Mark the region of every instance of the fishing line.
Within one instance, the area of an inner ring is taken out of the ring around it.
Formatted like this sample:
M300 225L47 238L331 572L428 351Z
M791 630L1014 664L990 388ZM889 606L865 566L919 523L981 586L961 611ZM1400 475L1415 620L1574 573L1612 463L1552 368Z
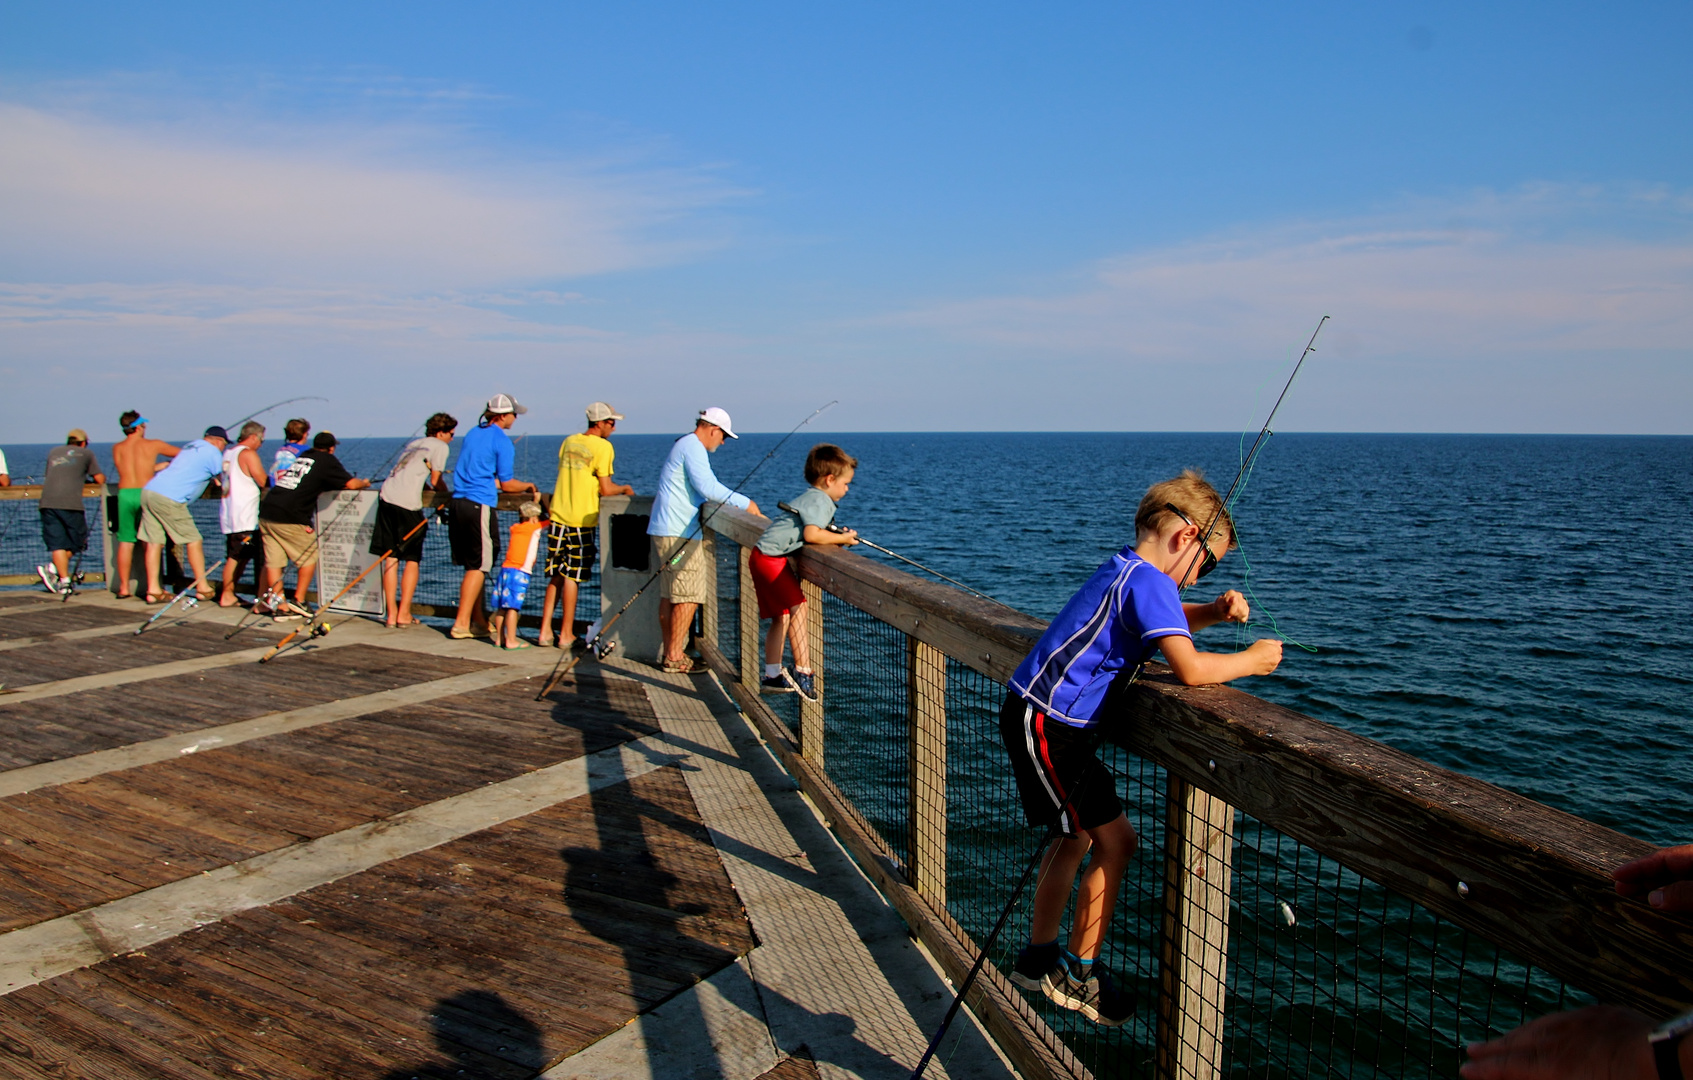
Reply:
M1050 845L1059 835L1058 826L1086 786L1091 773L1085 769L1082 776L1069 785L1051 824L1030 858L1010 898L1000 914L967 975L956 991L953 1002L909 1080L920 1080L984 964L989 953L1021 897L1035 868ZM1325 314L1319 322L1229 488L1205 527L1197 536L1194 553L1186 569L1175 579L1179 583L1187 579L1198 566L1231 500L1235 498L1272 430L1271 426L1306 357L1314 350L1314 342L1329 317ZM1085 757L1092 758L1103 738L1106 723L1095 724ZM1124 684L1125 690L1137 681L1146 667L1143 660L1132 670ZM1186 591L1186 586L1178 585L1178 595Z
M277 408L300 401L330 401L325 397L308 395L288 399L268 405L250 414L231 424L225 426L227 430L237 428L244 423Z
M596 644L614 624L662 574L665 568L662 564L619 609L585 642L586 650L567 658L561 655L547 681L535 700L543 700L585 655L591 652L603 658L606 653L598 648ZM791 429L731 490L738 493L762 467L802 428L839 401L832 400L815 410ZM687 552L687 545L708 526L711 519L727 502L720 502L714 504L693 526L667 565L677 565ZM567 613L565 617L574 619L573 613Z

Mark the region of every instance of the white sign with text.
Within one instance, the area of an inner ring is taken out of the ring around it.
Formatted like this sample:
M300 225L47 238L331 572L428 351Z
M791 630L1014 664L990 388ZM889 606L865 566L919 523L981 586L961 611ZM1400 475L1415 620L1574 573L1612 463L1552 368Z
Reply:
M378 561L369 551L375 524L379 496L375 490L327 492L319 495L316 522L320 555L317 568L317 589L321 601L334 597L351 581ZM384 614L380 570L372 570L353 588L334 602L330 609L379 616Z

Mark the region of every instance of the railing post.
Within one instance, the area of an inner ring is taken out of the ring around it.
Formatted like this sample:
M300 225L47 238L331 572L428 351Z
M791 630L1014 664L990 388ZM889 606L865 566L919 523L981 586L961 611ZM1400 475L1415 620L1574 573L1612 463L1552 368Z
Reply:
M749 549L742 547L738 553L739 575L739 597L740 679L743 684L755 690L759 687L762 668L762 644L759 633L760 625L756 595L749 562Z
M822 769L824 761L824 711L821 699L825 691L824 627L822 606L823 593L816 584L802 579L801 587L806 600L804 607L811 665L819 698L817 703L799 700L801 754Z
M715 647L720 646L719 631L719 576L717 558L717 533L705 527L702 531L702 546L701 555L704 559L710 579L710 586L704 603L701 608L702 636Z
M116 581L114 539L110 511L110 505L112 497L118 489L118 481L112 481L101 486L100 505L100 516L103 553L103 565L106 587L106 591L116 593L120 586ZM128 588L127 583L121 583L123 588Z
M909 841L912 887L940 911L946 908L947 803L946 798L947 763L946 656L938 650L907 635L907 677L909 708Z
M1220 1076L1224 1015L1235 811L1231 805L1171 774L1168 785L1164 906L1157 1043L1157 1075L1166 1080L1213 1080Z

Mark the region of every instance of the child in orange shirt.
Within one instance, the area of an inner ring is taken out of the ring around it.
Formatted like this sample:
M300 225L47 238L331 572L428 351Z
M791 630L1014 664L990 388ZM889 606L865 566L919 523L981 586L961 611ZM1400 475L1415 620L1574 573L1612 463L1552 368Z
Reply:
M495 599L497 636L496 644L506 649L530 648L530 644L518 638L518 620L526 595L535 561L543 543L545 522L541 520L542 508L538 502L528 501L519 506L520 521L511 527L507 549L498 580Z

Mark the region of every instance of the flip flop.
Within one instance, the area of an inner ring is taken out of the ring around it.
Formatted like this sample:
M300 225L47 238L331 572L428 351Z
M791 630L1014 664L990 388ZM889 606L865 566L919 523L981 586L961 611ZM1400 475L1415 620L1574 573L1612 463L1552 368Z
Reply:
M456 627L451 627L448 632L449 638L453 640L470 640L481 636L471 630L462 630Z
M506 651L513 651L534 648L535 646L528 642L520 640L517 644L502 646Z

